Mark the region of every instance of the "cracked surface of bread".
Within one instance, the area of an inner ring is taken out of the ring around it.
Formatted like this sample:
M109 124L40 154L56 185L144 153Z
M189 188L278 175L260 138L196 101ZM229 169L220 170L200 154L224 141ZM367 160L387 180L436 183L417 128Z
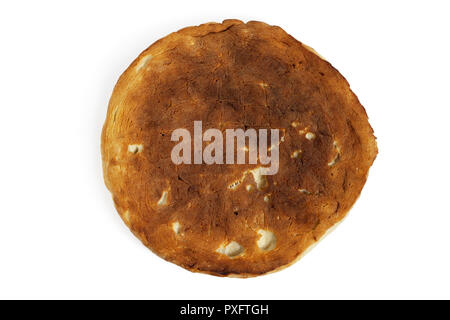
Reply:
M326 61L280 28L253 21L246 23L236 20L226 20L222 23L210 23L182 29L154 43L139 56L120 77L112 95L103 129L101 150L105 183L112 194L117 210L128 227L148 248L161 257L191 271L223 276L247 277L261 275L288 266L321 238L324 233L343 218L359 196L377 152L376 140L364 109L342 75ZM176 143L171 141L171 132L180 127L193 131L193 121L203 121L203 129L265 128L280 129L279 172L272 176L258 176L258 165L192 165L171 163L171 150Z

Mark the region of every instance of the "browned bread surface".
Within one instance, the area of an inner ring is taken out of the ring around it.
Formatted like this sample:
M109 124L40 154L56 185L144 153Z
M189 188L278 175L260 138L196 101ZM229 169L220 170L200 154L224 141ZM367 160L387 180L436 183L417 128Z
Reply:
M105 182L113 197L116 208L124 221L134 234L157 255L192 271L224 276L255 276L277 270L294 262L310 246L319 240L324 233L343 218L359 196L377 152L376 140L364 109L341 74L312 50L278 27L255 21L246 23L236 20L226 20L222 23L210 23L182 29L156 42L143 52L121 76L111 97L102 135L102 157ZM179 127L193 130L193 121L203 121L203 129L264 128L278 128L282 137L279 148L280 166L277 175L258 177L256 169L261 165L216 165L172 164L171 151L176 142L171 142L171 132Z

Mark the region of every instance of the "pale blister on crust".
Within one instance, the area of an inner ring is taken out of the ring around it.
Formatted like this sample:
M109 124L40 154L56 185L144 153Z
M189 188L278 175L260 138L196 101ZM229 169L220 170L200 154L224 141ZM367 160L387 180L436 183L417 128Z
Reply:
M112 194L116 208L133 233L156 254L191 271L221 276L250 277L277 271L295 262L330 229L343 219L360 194L377 151L376 141L364 110L345 79L327 62L309 47L299 42L279 28L255 21L244 23L238 20L227 20L222 23L212 23L182 29L154 43L135 60L119 79L110 100L107 117L102 134L102 155L105 183ZM283 139L280 143L280 169L276 175L262 177L257 174L259 165L176 165L171 162L170 153L174 143L170 141L171 132L178 128L192 129L193 121L202 120L204 128L230 129L239 128L277 128L283 131Z

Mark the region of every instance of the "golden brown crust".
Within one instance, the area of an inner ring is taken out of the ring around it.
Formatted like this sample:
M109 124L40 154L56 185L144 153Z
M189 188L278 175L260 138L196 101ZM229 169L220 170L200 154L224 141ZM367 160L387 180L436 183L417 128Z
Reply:
M289 265L330 228L344 217L359 195L365 182L369 169L377 154L376 142L365 111L343 77L327 62L278 27L252 21L247 23L236 20L226 20L222 23L212 23L182 29L154 43L135 60L119 79L110 101L102 136L102 154L105 183L112 194L118 212L134 234L157 255L189 270L223 276L258 276ZM171 150L176 143L170 140L172 131L178 128L192 129L194 120L203 120L203 128L231 129L236 128L279 128L284 140L280 144L280 166L277 175L267 176L267 186L259 191L251 171L259 165L174 165L170 158ZM224 248L231 243L240 245L233 258ZM236 188L229 188L234 181L240 181ZM266 237L267 243L260 243L262 237Z

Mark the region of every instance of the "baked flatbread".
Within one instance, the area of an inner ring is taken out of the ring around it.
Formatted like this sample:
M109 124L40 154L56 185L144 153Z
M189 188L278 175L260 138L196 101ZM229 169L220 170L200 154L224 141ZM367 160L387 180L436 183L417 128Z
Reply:
M346 215L360 194L377 152L376 140L364 109L342 75L310 48L295 39L279 27L253 21L246 23L236 20L226 20L222 23L210 23L182 29L154 43L137 58L121 76L111 97L102 135L102 154L104 177L120 216L134 234L157 255L188 270L222 276L248 277L261 275L290 265ZM223 132L227 129L279 129L279 171L273 175L260 175L262 164L175 164L171 159L171 151L177 143L170 138L174 130L184 127L193 134L193 121L202 121L203 129L216 128Z

